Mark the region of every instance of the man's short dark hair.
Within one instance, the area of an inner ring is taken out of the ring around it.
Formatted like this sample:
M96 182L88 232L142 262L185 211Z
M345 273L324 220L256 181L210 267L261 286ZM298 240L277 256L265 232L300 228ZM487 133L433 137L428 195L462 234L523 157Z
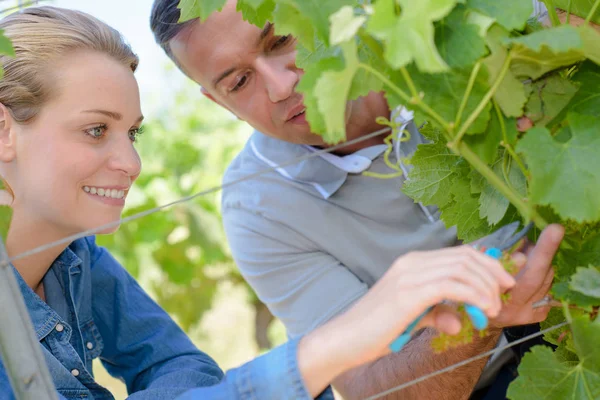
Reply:
M152 7L150 22L150 26L156 41L163 49L168 56L181 68L173 54L169 42L187 27L196 22L197 19L190 20L182 23L179 22L180 16L180 9L177 8L181 0L155 0Z

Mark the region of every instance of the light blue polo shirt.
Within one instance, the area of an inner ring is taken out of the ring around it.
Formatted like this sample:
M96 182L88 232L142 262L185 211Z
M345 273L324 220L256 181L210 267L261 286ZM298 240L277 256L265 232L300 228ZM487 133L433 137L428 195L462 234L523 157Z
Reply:
M446 228L438 218L439 212L433 207L422 207L400 191L405 178L381 179L363 175L365 171L387 174L396 172L384 163L385 145L377 145L346 155L323 154L223 189L222 208L224 225L233 256L243 276L255 290L258 296L285 325L289 336L294 337L312 330L345 310L365 293L387 270L398 257L410 251L436 249L456 244L455 230ZM315 148L289 143L255 132L225 173L224 183L235 180L314 152ZM412 154L418 144L426 142L412 122L407 125L411 140L403 143L401 150L392 152L390 160L396 162L398 158Z

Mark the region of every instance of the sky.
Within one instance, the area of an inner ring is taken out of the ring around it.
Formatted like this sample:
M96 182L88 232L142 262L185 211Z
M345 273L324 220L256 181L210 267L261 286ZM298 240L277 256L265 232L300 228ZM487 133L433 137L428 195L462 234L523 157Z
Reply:
M189 84L189 80L178 70L155 42L149 26L150 11L153 0L50 0L39 4L82 10L102 20L122 33L140 59L140 64L136 74L140 88L143 113L147 116L166 106L169 100L173 98L176 90L184 84ZM167 68L172 70L168 73L164 73Z

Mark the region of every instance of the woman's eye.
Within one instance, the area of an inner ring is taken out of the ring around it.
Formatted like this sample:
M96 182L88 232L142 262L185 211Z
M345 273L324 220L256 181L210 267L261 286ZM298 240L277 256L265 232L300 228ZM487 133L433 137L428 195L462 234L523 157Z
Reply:
M86 129L84 132L88 135L95 139L99 139L103 137L106 130L106 125L99 125L94 127Z
M143 132L143 127L139 127L141 128L136 128L129 131L129 139L134 143L138 141L139 137Z

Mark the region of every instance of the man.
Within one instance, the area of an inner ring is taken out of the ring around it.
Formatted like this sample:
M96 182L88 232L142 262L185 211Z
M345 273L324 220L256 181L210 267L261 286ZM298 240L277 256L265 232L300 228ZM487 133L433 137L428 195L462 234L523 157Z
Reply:
M344 148L333 154L328 154L286 167L223 190L223 220L233 255L245 278L274 314L283 321L291 338L304 334L344 311L359 298L382 276L396 257L409 251L435 249L456 244L455 230L446 230L435 209L417 205L399 190L404 178L385 180L364 176L362 172L390 173L383 160L383 137L379 136ZM295 64L295 42L291 36L276 36L270 23L262 29L245 22L235 8L235 0L228 1L222 12L213 14L201 24L197 19L179 25L178 0L155 0L150 24L157 41L185 74L200 85L204 94L253 126L257 131L228 169L224 181L231 181L310 153L326 145L320 137L311 133L304 115L303 97L294 90L303 73ZM548 308L533 309L531 304L547 295L553 276L549 263L562 237L562 231L554 225L540 241L512 295L512 301L492 323L487 337L474 339L473 343L439 355L433 354L429 344L434 332L425 331L416 337L400 352L340 376L335 383L336 389L346 398L362 398L494 348L502 338L502 327L531 324L546 319ZM488 386L502 360L491 364L479 380L487 360L480 360L397 393L402 399L466 399L480 380L479 387ZM382 128L374 120L379 116L389 117L392 113L381 93L372 93L347 105L347 140L363 137ZM406 125L412 134L399 155L409 155L423 140L413 124ZM395 110L392 117L408 123L411 115Z

